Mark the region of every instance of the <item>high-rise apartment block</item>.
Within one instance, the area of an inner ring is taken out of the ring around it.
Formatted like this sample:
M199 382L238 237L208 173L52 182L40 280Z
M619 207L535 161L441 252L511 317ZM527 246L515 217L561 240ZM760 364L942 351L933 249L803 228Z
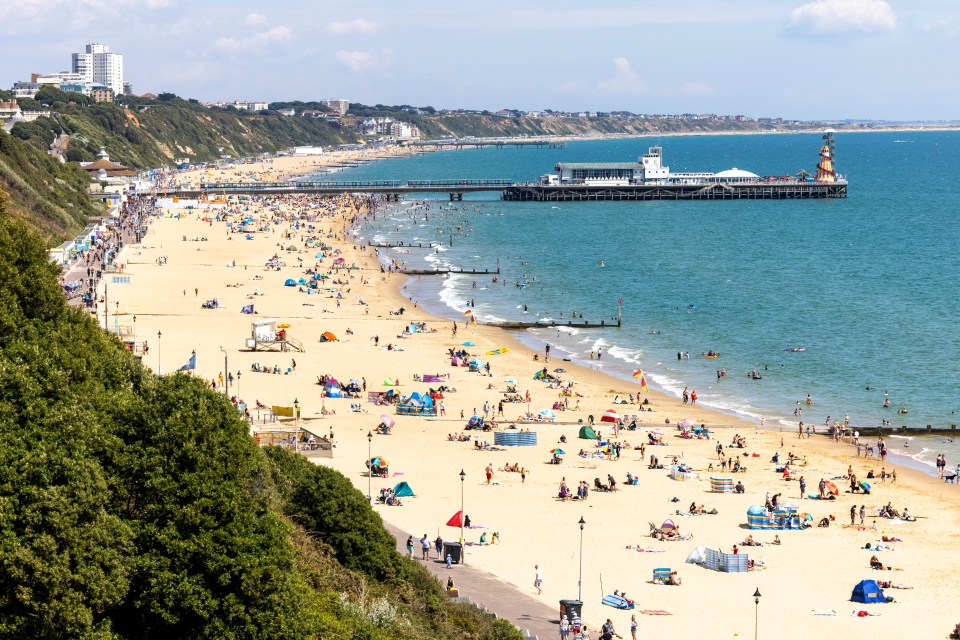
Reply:
M86 45L84 53L72 53L72 72L83 77L85 84L100 84L112 89L115 95L123 94L124 85L123 72L123 55L118 53L111 53L107 45L93 43Z

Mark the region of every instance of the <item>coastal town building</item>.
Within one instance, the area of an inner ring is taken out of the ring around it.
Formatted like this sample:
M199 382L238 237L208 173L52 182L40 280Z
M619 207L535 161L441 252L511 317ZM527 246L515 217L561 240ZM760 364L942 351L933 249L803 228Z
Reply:
M376 118L368 118L362 121L361 126L364 135L371 136L379 136L389 138L396 140L408 140L421 137L417 126L406 122L398 121L388 117L378 117Z
M72 72L81 76L85 84L101 84L107 86L117 95L122 93L124 85L123 68L123 54L110 52L108 44L92 43L85 46L85 52L72 54Z
M41 87L39 83L18 81L13 84L11 91L14 98L34 98Z
M343 99L323 99L318 102L324 106L329 108L340 115L345 116L349 109L349 100Z

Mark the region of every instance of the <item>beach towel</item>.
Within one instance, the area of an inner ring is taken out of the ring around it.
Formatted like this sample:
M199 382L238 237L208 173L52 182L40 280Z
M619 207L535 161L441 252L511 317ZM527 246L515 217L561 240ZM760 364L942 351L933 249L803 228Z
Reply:
M834 610L813 610L813 616L835 616L837 612Z
M647 615L671 615L673 614L665 610L659 609L661 610L653 609L649 609L645 610L641 610L640 613Z

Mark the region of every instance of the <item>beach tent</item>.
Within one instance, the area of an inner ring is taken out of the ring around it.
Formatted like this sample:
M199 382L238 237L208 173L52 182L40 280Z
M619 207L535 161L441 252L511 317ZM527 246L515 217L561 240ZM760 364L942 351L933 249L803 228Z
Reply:
M331 332L327 331L322 333L321 338L321 342L328 342L337 341L336 335Z
M415 494L412 489L406 481L402 481L395 486L393 492L396 497L415 497Z
M297 284L300 285L306 285L306 281L305 278L301 277L297 280Z
M288 279L284 282L284 286L292 287L293 286L297 286L296 280L292 279Z
M875 580L863 580L856 585L853 589L850 601L862 603L886 603L887 601L882 590Z
M609 409L603 413L600 419L601 422L618 422L621 418L619 414L613 409Z
M731 478L716 478L710 477L711 488L711 492L718 493L726 493L734 491L734 484Z
M702 546L698 546L689 554L686 560L686 563L693 564L704 564L706 560L705 548Z
M327 398L342 398L342 392L339 386L335 384L329 384L324 387L324 392Z
M595 440L597 437L596 432L589 426L586 425L580 428L579 435L580 439L588 439Z
M446 524L447 526L458 527L463 526L463 511L458 511L450 518Z

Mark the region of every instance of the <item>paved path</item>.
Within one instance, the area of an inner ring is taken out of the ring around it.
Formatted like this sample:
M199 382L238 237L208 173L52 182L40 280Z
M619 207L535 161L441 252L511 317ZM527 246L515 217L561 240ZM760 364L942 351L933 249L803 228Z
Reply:
M558 636L559 614L559 602L556 608L552 608L530 596L514 584L506 582L490 573L468 565L455 565L449 573L444 563L432 557L426 564L429 571L438 577L441 582L445 582L446 576L452 573L461 596L468 596L471 603L479 605L503 618L508 619L523 631L527 631L540 640L552 640ZM408 534L384 521L385 528L397 539L398 549L402 555L406 553L405 545ZM415 548L414 557L418 558L420 554L420 534L414 534Z

